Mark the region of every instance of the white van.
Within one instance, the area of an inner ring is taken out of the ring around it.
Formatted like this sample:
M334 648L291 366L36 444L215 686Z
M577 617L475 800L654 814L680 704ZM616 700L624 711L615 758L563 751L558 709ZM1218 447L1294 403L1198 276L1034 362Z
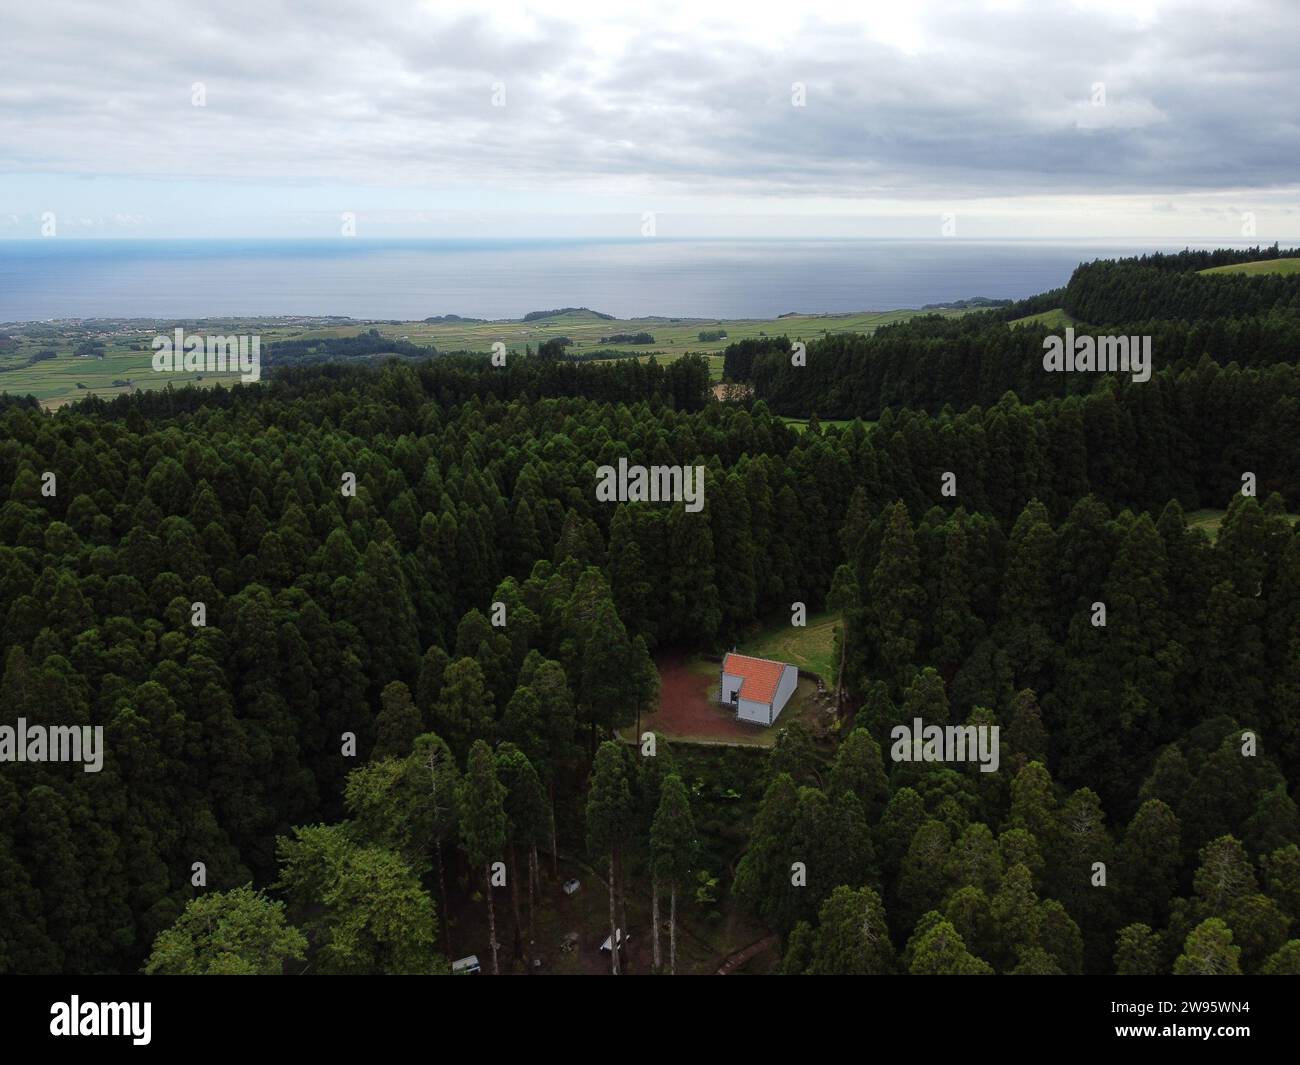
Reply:
M452 975L476 975L481 974L481 968L479 960L476 955L471 955L457 960L452 963Z

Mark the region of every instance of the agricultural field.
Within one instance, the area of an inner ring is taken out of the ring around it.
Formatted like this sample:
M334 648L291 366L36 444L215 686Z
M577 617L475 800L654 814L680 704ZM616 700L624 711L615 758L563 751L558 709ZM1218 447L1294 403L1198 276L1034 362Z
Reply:
M720 355L730 343L743 339L785 335L809 340L836 333L871 333L881 326L916 316L919 312L911 310L874 311L840 314L791 314L771 319L715 319L652 317L629 319L612 319L585 309L528 321L371 323L387 334L393 328L414 343L433 344L442 351L487 350L494 341L505 343L509 351L520 351L561 336L572 339L571 354L582 354L605 347L631 351L628 343L601 345L601 338L617 334L650 333L655 343L645 345L646 353L681 355L690 352ZM723 338L701 342L699 333L726 332ZM946 310L926 313L959 314L963 311ZM347 335L345 328L337 335Z
M1289 275L1300 273L1300 257L1292 257L1246 262L1209 268L1199 272L1205 274L1231 274L1264 275L1270 274Z
M1062 308L1054 308L1013 320L1007 324L1011 326L1040 325L1050 329L1064 328L1068 326L1079 325L1078 321L1071 316Z
M920 312L908 310L822 315L788 315L772 319L699 319L656 317L620 320L583 309L530 320L483 321L462 319L406 322L320 318L159 320L91 320L0 325L0 392L35 396L45 407L56 408L92 394L111 399L120 394L169 386L234 384L237 374L155 373L152 367L152 338L180 326L188 332L216 335L251 334L260 336L264 358L270 344L279 341L353 337L372 328L395 342L434 348L440 352L489 351L494 343L504 343L508 352L521 353L554 338L567 337L573 342L568 351L575 355L635 350L640 361L670 362L690 353L704 354L709 361L711 382L721 382L724 349L735 340L784 335L809 341L834 333L871 333L881 326L913 317ZM647 332L655 338L653 344L601 343L603 337ZM91 343L103 346L84 358L75 352ZM724 332L722 339L701 341L698 334ZM34 355L51 350L55 356L32 363ZM965 310L946 309L924 313L963 314Z
M119 394L165 387L169 383L179 386L198 383L216 384L217 375L197 373L158 374L152 370L150 342L159 329L148 327L113 332L72 328L54 333L43 331L34 336L15 330L8 333L18 342L0 351L0 392L35 396L46 407L58 407L94 393L109 400ZM105 345L101 353L82 357L74 353L78 345L97 339ZM26 365L39 351L55 351L54 357ZM238 380L238 374L222 375L230 384Z
M706 353L704 357L709 365L710 382L715 385L722 383L724 356ZM647 363L653 358L662 365L667 365L689 354L700 352L683 352L657 352L639 357L637 361Z

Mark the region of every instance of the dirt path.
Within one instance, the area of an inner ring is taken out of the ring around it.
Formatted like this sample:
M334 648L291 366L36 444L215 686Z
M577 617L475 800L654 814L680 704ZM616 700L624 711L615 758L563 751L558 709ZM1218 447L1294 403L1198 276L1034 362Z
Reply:
M777 944L777 936L769 935L727 958L718 970L716 975L730 975L737 969L757 955Z

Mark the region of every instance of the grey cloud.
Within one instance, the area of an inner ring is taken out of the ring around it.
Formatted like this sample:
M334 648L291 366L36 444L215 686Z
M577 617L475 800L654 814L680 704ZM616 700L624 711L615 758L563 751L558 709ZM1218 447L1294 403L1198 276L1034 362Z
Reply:
M1065 6L1035 4L1005 15L951 2L930 9L923 23L925 45L913 56L869 39L861 22L807 18L797 32L769 42L733 39L720 28L688 37L649 17L630 25L615 48L589 35L582 20L537 16L527 31L504 31L471 7L451 12L396 3L294 5L281 0L85 5L54 0L9 13L0 51L0 169L239 180L336 180L412 184L451 182L542 189L594 183L617 189L639 182L668 191L847 196L947 196L1174 191L1293 184L1300 141L1294 110L1300 75L1290 51L1300 32L1300 7L1283 2L1239 5L1226 17L1218 5L1184 5L1148 25ZM793 81L807 83L808 107L789 105ZM190 107L190 84L206 84L208 107ZM1091 109L1090 86L1106 83L1106 107ZM491 84L506 83L507 107L491 107Z

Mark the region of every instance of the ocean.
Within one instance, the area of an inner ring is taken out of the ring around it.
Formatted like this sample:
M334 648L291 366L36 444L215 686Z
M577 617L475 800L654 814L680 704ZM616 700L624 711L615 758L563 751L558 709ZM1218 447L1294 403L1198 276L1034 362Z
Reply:
M325 315L411 320L447 314L481 318L518 318L531 311L579 305L620 317L770 318L787 312L821 313L908 308L974 297L1020 298L1064 284L1078 262L1153 250L1153 246L947 240L688 240L655 238L626 240L83 240L56 239L0 242L0 322L99 317L188 318L223 316Z

